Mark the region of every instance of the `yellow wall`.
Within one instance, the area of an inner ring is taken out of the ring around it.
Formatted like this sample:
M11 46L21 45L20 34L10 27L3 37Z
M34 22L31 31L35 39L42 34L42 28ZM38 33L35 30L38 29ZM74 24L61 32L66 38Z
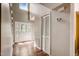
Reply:
M76 48L79 49L79 14L77 12L76 15Z

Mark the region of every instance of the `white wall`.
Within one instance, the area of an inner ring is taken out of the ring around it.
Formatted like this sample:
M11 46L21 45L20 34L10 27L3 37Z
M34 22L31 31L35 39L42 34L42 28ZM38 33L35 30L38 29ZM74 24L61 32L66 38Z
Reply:
M30 5L31 11L35 16L34 26L35 32L35 37L36 43L38 47L41 47L41 16L42 16L48 13L50 10L42 5L37 3L31 3Z
M30 7L31 12L37 15L42 16L46 14L51 10L49 9L46 7L45 7L42 5L38 3L32 3L31 2Z
M74 8L75 6L74 11L79 11L79 3L75 3L74 6Z
M70 29L69 25L70 26L69 20L70 22L70 17L68 16L71 16L67 13L62 13L55 11L57 12L53 11L52 10L52 14L51 18L52 16L51 20L52 18L51 23L52 21L51 26L51 48L52 46L51 51L51 55L58 56L62 56L69 55L70 54L69 50L70 52L69 48L70 50L70 45L69 47L70 43L70 31L69 33ZM61 18L65 21L63 22L59 22L58 23L57 18Z
M2 4L1 5L1 55L4 56L8 56L12 55L12 48L13 40L11 28L11 24L10 15L9 4L7 2L6 4L4 3Z

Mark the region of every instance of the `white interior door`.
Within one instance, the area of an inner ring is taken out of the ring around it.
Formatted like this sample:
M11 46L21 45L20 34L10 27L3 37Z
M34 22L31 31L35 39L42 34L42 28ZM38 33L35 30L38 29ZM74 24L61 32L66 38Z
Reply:
M48 14L42 17L42 32L41 36L42 34L42 40L41 38L42 42L41 40L42 44L42 47L43 51L44 51L50 55L50 14Z

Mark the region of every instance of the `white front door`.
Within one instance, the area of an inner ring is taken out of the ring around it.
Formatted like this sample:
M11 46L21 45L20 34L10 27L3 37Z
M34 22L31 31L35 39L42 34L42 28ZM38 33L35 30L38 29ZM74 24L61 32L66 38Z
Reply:
M49 54L50 56L50 14L48 14L42 17L42 23L41 27L42 25L41 29L42 33L41 31L42 35L41 33L42 39L41 40L42 44L41 47L42 45L42 50Z

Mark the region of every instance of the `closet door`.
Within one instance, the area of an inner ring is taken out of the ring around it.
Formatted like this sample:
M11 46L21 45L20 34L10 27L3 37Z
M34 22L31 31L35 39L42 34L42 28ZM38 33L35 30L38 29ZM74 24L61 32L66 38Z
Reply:
M42 29L41 27L42 31L41 34L42 32L41 36L42 34L42 39L41 40L42 44L41 47L42 45L42 50L49 54L50 56L50 14L48 14L42 17Z

